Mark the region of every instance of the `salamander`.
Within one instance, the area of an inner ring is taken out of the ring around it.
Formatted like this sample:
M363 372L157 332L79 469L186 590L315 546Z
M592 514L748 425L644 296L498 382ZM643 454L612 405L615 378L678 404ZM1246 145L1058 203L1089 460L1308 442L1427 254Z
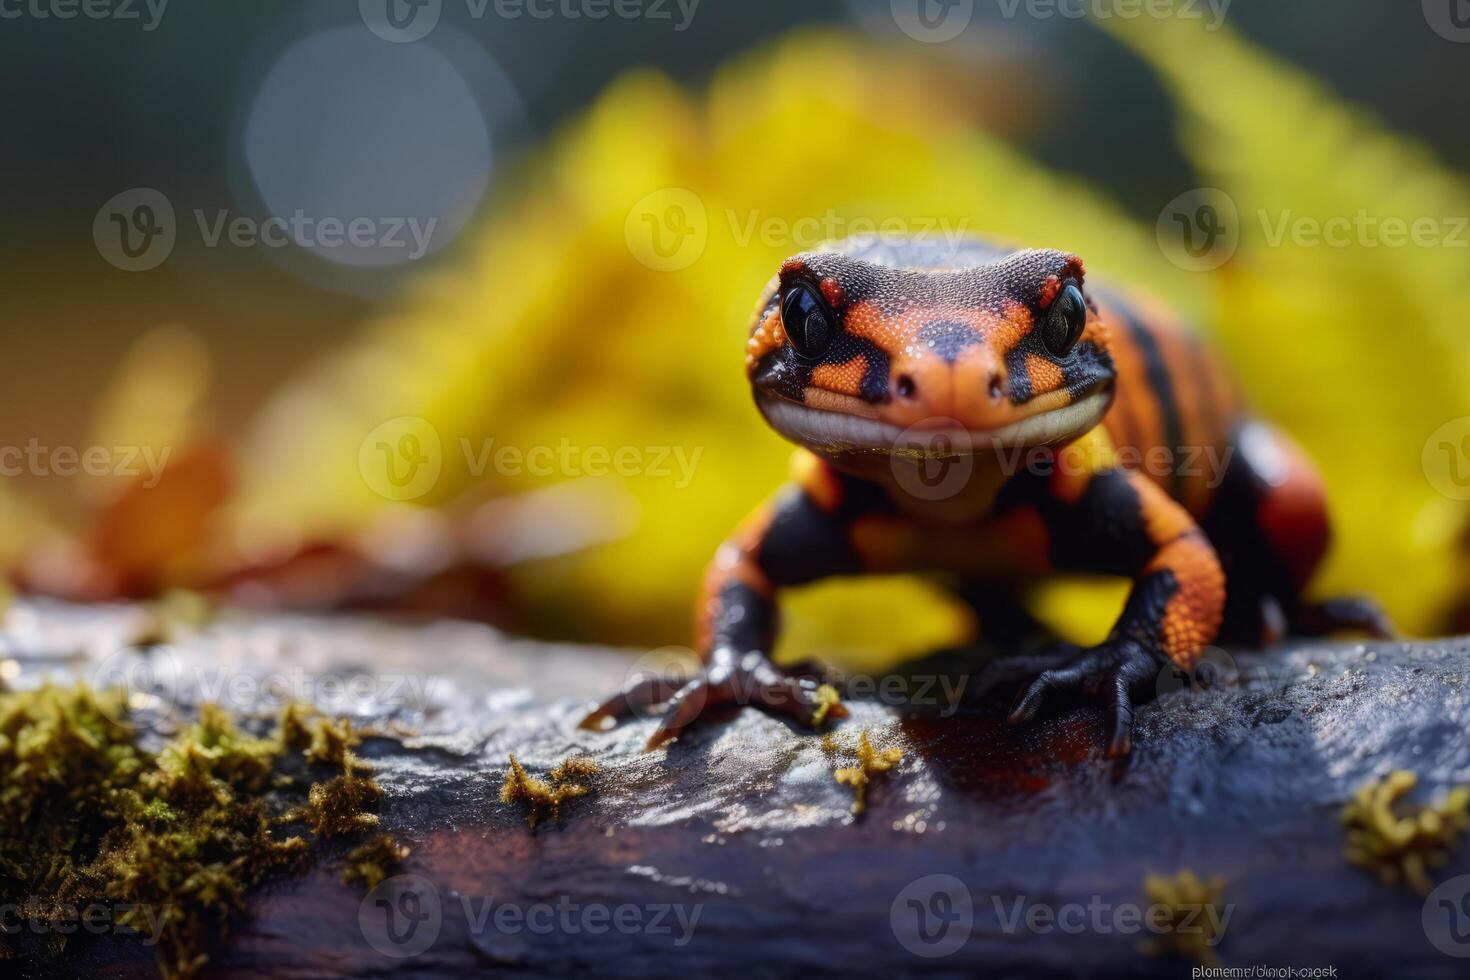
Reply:
M1009 653L981 668L975 689L1016 684L1010 723L1025 724L1056 694L1072 690L1100 700L1109 756L1131 752L1133 707L1153 696L1162 669L1191 670L1209 645L1352 629L1386 637L1393 630L1380 608L1364 597L1309 603L1302 595L1331 541L1324 487L1310 460L1286 435L1251 414L1217 355L1162 304L1089 281L1079 256L1052 249L1012 250L977 237L954 243L852 239L786 260L760 297L744 360L758 409L777 432L798 445L791 480L737 528L710 563L696 615L702 674L684 684L657 677L636 679L587 715L590 728L667 704L649 747L678 735L715 705L734 702L813 725L829 710L810 679L787 675L768 660L777 634L779 592L827 577L910 572L942 572L976 611L982 635ZM1104 642L1090 648L1031 642L1041 628L1022 605L1026 588L1062 572L1122 576L1133 583L1125 605Z

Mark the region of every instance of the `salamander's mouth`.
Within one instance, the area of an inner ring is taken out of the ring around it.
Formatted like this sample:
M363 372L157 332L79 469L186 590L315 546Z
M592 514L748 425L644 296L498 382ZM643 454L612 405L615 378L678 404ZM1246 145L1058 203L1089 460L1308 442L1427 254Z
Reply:
M1104 382L1070 403L1049 408L1043 406L1024 417L991 430L971 430L952 419L938 419L905 428L868 415L810 406L763 392L757 392L757 404L770 425L785 438L809 448L832 452L869 452L932 455L961 455L986 450L1025 448L1052 445L1076 439L1100 424L1111 403L1111 385Z

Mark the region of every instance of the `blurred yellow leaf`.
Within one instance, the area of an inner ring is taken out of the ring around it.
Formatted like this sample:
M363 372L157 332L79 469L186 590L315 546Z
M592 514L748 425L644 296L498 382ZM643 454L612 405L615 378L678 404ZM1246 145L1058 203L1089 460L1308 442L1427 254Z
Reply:
M1226 30L1210 31L1187 17L1098 21L1152 64L1181 109L1184 146L1206 183L1226 193L1238 213L1240 241L1233 259L1215 274L1219 329L1255 405L1303 442L1326 476L1338 540L1328 568L1316 587L1320 592L1367 591L1379 596L1406 630L1433 630L1451 601L1464 591L1459 569L1460 538L1470 506L1436 492L1422 462L1427 441L1443 424L1470 415L1470 350L1465 343L1464 309L1470 308L1470 189L1463 178L1362 110L1343 104L1319 82Z

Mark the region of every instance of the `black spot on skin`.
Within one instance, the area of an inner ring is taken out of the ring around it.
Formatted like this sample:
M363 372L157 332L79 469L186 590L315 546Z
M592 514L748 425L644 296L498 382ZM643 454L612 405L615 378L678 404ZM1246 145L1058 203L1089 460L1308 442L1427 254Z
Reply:
M757 388L800 403L804 398L804 392L810 382L814 365L800 361L784 346L768 353L760 360L752 377Z
M890 357L871 341L842 332L833 341L827 352L816 361L799 358L788 344L769 352L759 362L752 376L753 383L759 389L798 402L803 401L806 388L811 384L814 369L818 364L833 365L846 364L859 355L864 357L866 368L864 376L860 383L858 396L865 401L873 403L889 400L888 383L890 368Z
M1092 342L1080 343L1063 358L1059 359L1050 353L1036 334L1032 333L1023 338L1006 357L1011 400L1016 404L1024 404L1038 395L1030 376L1028 358L1032 355L1038 356L1059 367L1062 371L1064 387L1070 392L1073 401L1116 377L1116 369L1110 355Z
M1084 342L1076 346L1063 365L1063 382L1071 394L1074 402L1101 385L1114 380L1116 376L1116 368L1110 354L1092 342Z
M920 342L948 363L953 364L964 350L980 342L981 338L978 332L969 324L950 320L927 321L920 329L918 335Z
M890 360L888 355L869 341L861 341L867 346L866 357L867 369L860 387L860 398L872 404L889 400L888 384L890 365Z
M1017 404L1023 404L1031 400L1034 395L1027 359L1030 351L1026 349L1027 345L1023 343L1016 346L1007 356L1007 371L1011 400Z
M772 583L778 586L801 584L829 575L860 573L861 565L844 530L846 515L827 514L804 492L797 488L789 488L777 503L770 523L762 539L756 558L759 567Z
M1057 567L1071 571L1130 576L1137 574L1154 555L1155 549L1149 539L1139 496L1125 473L1119 470L1111 470L1094 475L1079 501L1068 507L1045 492L1045 480L1037 480L1032 488L1034 500L1052 533L1051 558Z
M1167 362L1154 337L1130 311L1123 309L1120 318L1143 359L1150 390L1155 397L1164 427L1164 448L1170 455L1170 483L1168 489L1171 497L1178 499L1181 479L1175 459L1183 440L1182 418L1174 389L1174 382Z

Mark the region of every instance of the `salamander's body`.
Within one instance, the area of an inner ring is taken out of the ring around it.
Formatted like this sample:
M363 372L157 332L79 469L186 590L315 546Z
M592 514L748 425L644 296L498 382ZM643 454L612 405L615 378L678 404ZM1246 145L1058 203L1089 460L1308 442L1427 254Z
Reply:
M1309 461L1285 437L1250 417L1212 354L1164 311L1088 283L1078 257L1052 250L1009 251L973 239L953 248L855 241L788 259L763 296L748 343L746 365L759 408L773 428L801 446L792 483L739 527L711 564L698 617L705 676L681 688L654 677L631 685L588 717L594 723L667 700L670 705L652 745L678 733L712 703L740 701L809 721L818 716L810 684L782 676L766 659L776 636L778 590L833 575L905 571L947 571L979 613L982 631L1004 646L1035 632L1015 596L1027 584L1056 571L1113 574L1133 579L1132 594L1106 642L1090 650L1059 647L994 663L981 684L1027 680L1011 714L1016 723L1031 718L1050 689L1080 688L1104 697L1112 755L1129 751L1132 702L1148 694L1166 665L1188 670L1220 633L1254 642L1287 628L1313 633L1345 626L1386 632L1381 614L1361 599L1306 606L1300 594L1326 551L1329 535L1323 487Z

